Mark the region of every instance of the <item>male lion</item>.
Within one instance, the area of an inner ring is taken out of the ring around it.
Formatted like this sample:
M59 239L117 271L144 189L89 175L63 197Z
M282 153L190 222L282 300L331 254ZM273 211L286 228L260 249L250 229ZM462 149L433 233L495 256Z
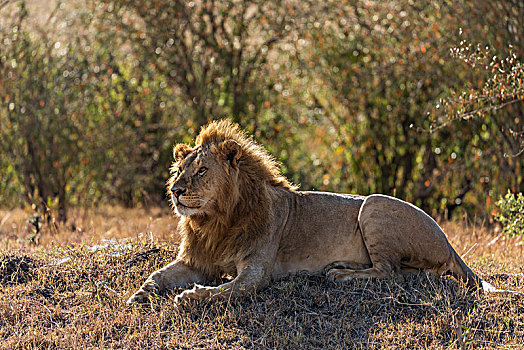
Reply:
M173 148L174 161L167 187L176 213L180 216L179 229L182 239L177 259L165 267L152 273L140 289L129 298L128 304L147 301L151 293L195 284L175 297L176 304L195 299L236 294L265 286L272 280L304 270L314 274L325 272L331 280L343 282L353 278L386 277L403 272L425 270L440 275L449 274L465 282L471 287L492 291L496 289L480 278L468 268L448 242L443 231L433 219L417 207L396 198L377 194L368 196L298 191L281 173L277 162L235 124L223 119L203 127L196 139L196 145L178 144ZM235 277L231 281L215 287L199 285L219 278L226 273Z

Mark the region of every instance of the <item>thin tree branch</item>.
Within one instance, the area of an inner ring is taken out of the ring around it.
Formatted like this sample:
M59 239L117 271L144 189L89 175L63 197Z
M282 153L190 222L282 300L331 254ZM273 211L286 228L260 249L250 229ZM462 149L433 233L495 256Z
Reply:
M427 132L431 133L439 130L448 126L452 122L459 120L467 120L472 119L474 114L490 111L495 111L505 107L512 104L519 102L524 101L524 98L521 98L508 101L499 105L491 105L465 113L457 115L454 119L449 119L438 126L432 127L428 129L421 127L416 128L417 132Z
M10 0L3 0L5 1L1 1L0 4L0 10L6 6L10 3Z
M479 113L493 110L494 111L498 110L512 104L522 101L524 101L524 98L517 98L519 99L514 99L503 103L498 105L491 105L478 109L465 113L461 114L457 116L457 119L462 119L466 120L471 119L472 115Z
M514 154L508 154L506 153L503 155L509 157L514 158L518 157L524 153L524 146L518 153Z

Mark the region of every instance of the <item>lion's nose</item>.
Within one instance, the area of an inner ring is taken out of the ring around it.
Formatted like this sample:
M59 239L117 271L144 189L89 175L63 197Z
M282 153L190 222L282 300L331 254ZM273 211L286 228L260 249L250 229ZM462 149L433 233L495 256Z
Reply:
M182 195L186 192L186 190L175 186L174 185L171 189L172 194L177 198Z

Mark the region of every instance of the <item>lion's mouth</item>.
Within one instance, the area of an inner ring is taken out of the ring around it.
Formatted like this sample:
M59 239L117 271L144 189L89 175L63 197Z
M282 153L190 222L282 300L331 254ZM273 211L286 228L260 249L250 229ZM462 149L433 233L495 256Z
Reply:
M201 198L188 198L181 197L177 198L172 199L176 206L179 206L184 208L193 209L198 209L202 207L203 206L199 203L194 203L197 202L201 202ZM185 205L181 200L182 200L186 201Z
M186 208L193 209L197 209L201 208L200 204L199 206L191 206L185 205L178 200L177 199L176 206L180 206Z

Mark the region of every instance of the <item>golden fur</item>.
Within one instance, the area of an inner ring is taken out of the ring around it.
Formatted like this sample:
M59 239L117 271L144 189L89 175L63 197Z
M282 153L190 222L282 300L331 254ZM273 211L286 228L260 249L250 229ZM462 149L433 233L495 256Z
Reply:
M281 174L278 162L236 125L226 120L212 122L203 128L195 141L195 145L177 144L173 150L174 161L167 187L175 212L180 216L179 231L182 238L179 253L175 261L152 274L138 291L129 299L128 303L145 301L150 294L179 286L195 285L193 289L186 290L176 297L176 303L214 296L237 294L246 290L264 286L271 280L304 270L314 273L327 273L328 277L336 281L367 277L386 277L396 273L426 270L440 275L451 274L472 286L495 290L471 271L454 251L439 226L426 214L409 203L388 196L374 195L367 197L316 192L300 192ZM213 287L198 285L215 280L225 274L235 276L232 281Z
M217 181L215 189L220 189L214 194L215 202L209 215L182 216L178 227L182 238L179 257L185 262L202 270L210 277L216 277L220 275L219 267L231 265L234 260L241 259L250 254L251 242L255 241L258 235L263 235L265 231L263 226L269 215L269 209L264 187L265 183L293 190L295 188L280 173L279 164L261 146L257 144L235 125L226 120L214 122L203 128L198 136L194 148L179 144L174 148L175 160L173 167L178 167L187 155L196 150L209 150L217 161L224 160L219 174L214 174ZM230 176L229 163L233 160L242 164L242 171L236 176ZM167 183L168 192L177 178L173 175Z

